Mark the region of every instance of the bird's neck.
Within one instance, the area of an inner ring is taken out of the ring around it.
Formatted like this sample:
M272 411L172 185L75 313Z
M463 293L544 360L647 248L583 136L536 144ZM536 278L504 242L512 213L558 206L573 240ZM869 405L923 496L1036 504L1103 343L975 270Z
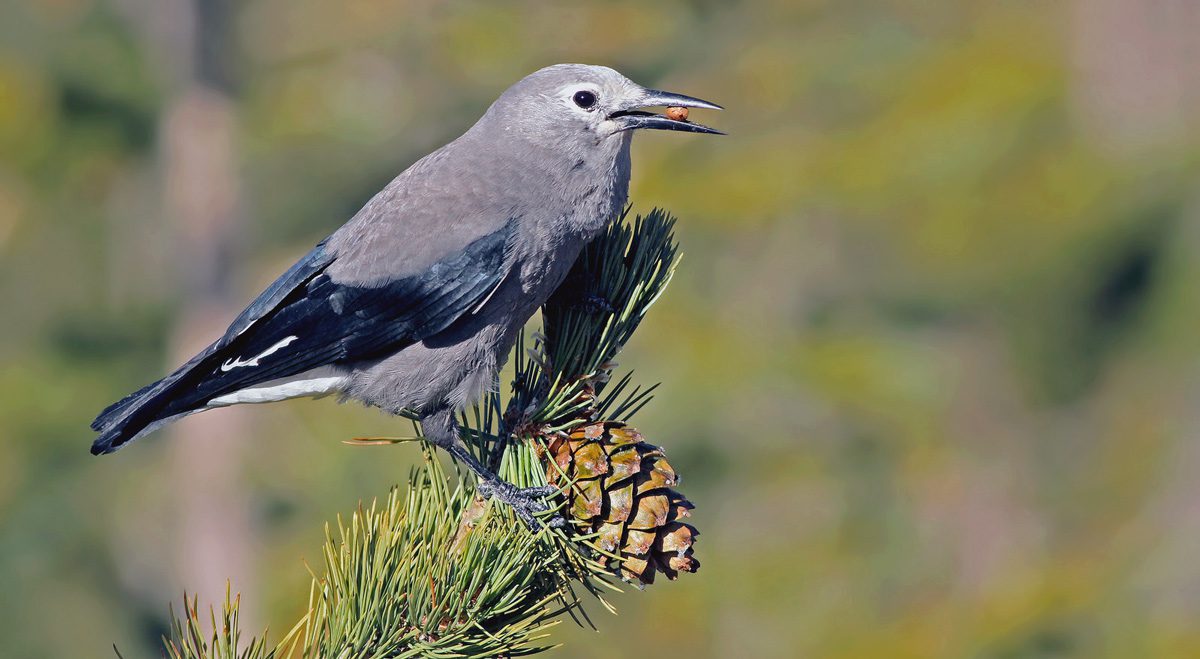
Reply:
M501 179L507 182L502 191L493 185L482 186L509 198L512 206L523 211L523 215L537 217L573 239L587 241L599 234L623 209L627 201L631 169L630 150L631 135L627 132L604 138L589 137L587 143L565 143L561 141L539 140L521 132L492 131L487 132L472 130L459 139L473 144L457 151L471 154L473 166L459 169L459 176L484 176L492 182Z
M564 165L547 171L546 176L561 193L565 204L564 213L572 227L583 239L589 240L604 230L606 226L618 216L627 202L631 172L630 133L623 133L588 145L587 149L571 149L573 154Z

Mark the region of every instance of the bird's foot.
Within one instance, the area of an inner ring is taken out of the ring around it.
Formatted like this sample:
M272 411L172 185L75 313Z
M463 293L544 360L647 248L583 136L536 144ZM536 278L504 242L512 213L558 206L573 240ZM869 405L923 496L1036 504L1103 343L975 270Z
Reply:
M550 505L544 498L559 492L559 487L549 486L519 488L499 478L492 480L478 480L478 492L485 498L494 498L509 505L531 530L538 530L542 524L552 528L563 527L567 522L559 515L555 514L544 519L536 516L551 509Z

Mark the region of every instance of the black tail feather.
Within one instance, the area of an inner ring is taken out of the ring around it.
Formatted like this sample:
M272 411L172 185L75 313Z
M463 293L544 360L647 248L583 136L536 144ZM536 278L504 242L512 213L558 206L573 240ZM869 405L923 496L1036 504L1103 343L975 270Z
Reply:
M151 425L159 424L163 416L163 394L168 391L169 385L164 378L144 387L108 407L97 416L90 427L101 433L92 443L91 454L96 455L112 453L141 434Z
M100 432L109 426L140 398L161 381L156 381L137 390L105 408L93 421L90 426L92 430Z
M91 446L91 454L98 455L113 453L131 441L181 417L205 409L204 405L183 407L176 404L177 400L172 399L173 392L166 388L151 391L148 387L140 398L129 402L122 401L123 407L119 413L102 426L100 433ZM151 386L159 385L162 381Z
M115 428L101 434L93 443L90 450L92 455L99 455L112 453L130 440L132 436L125 432L124 428Z
M169 376L145 386L104 409L91 424L92 429L101 432L90 449L93 455L112 453L137 437L183 415L204 409L204 401L187 393L186 386L194 369L214 351L214 345L197 355Z

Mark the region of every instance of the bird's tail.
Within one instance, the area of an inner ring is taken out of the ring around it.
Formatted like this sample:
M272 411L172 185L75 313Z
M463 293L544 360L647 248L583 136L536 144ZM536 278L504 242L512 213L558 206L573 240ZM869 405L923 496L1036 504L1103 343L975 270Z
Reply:
M161 380L144 387L110 406L100 413L91 425L92 429L100 433L91 446L91 454L96 455L112 453L131 441L170 420L170 415L164 416L161 410L161 396L156 396L155 391L163 385Z
M104 409L92 422L91 428L101 434L92 443L91 454L96 455L112 453L131 441L185 415L204 409L203 405L197 406L186 396L177 395L185 384L185 376L189 374L205 354L201 353L169 376L145 386Z

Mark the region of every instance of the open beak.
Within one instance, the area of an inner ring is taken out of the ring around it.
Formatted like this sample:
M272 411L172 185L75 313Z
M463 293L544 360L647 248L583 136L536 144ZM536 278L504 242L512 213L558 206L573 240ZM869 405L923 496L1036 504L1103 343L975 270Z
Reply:
M684 120L675 120L663 115L641 110L646 107L689 107L719 110L724 109L716 104L689 96L645 88L643 95L638 99L636 104L610 114L609 119L616 121L621 126L620 131L648 128L649 129L673 130L697 133L724 135L725 133L703 125Z

